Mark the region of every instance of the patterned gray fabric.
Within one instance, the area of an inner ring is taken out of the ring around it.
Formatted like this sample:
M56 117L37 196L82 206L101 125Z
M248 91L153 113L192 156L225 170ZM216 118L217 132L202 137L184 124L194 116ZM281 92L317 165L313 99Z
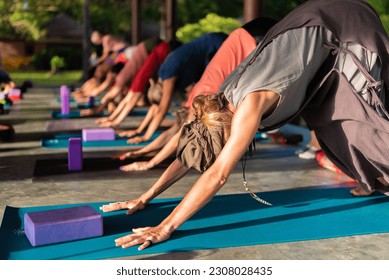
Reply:
M208 128L200 121L197 120L183 126L181 132L177 152L177 158L187 167L196 169L201 172L206 171L214 162L220 153L224 145L223 140L223 127L219 126Z
M257 64L257 69L264 69L268 66L266 57L261 56L279 36L291 30L317 26L329 31L333 36L330 41L324 42L319 53L319 60L322 53L329 53L316 69L302 67L301 77L310 77L303 91L298 90L298 83L290 83L284 91L276 109L266 121L266 131L280 127L301 113L310 128L314 130L325 154L345 173L356 180L367 190L375 190L377 177L382 177L389 183L389 126L388 115L389 55L389 38L377 14L369 4L362 0L311 0L299 6L276 25L267 33L262 42L247 60L238 66L239 71L230 75L220 90L225 90L228 86L233 89L245 72L250 70L250 65ZM298 56L300 51L292 48L286 53L291 56ZM282 108L288 108L289 104L294 108L285 116ZM360 76L364 79L362 86L357 81ZM370 58L364 59L364 48ZM230 100L238 97L231 95ZM300 104L295 107L296 99ZM258 77L262 73L257 71ZM305 40L307 45L311 42ZM291 77L295 74L290 72ZM314 54L313 59L317 59Z

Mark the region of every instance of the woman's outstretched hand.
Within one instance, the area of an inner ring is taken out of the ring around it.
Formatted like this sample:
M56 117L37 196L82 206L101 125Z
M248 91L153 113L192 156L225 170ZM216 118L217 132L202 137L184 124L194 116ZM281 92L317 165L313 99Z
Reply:
M151 227L137 228L132 230L133 232L132 234L116 239L115 242L116 246L121 246L122 248L126 248L134 246L141 244L138 248L138 250L142 250L148 247L152 244L161 242L166 240L170 238L171 231L164 229L163 225L159 225L155 227Z
M144 136L137 136L132 138L126 141L128 142L126 143L137 144L148 141L150 139Z
M107 122L111 121L110 120L109 117L100 117L102 118L98 118L95 122L97 124L101 124Z
M125 171L141 171L148 170L154 167L154 165L149 161L142 161L140 162L136 162L126 165L120 167L120 170Z
M119 134L119 136L124 137L129 137L129 138L137 135L138 134L140 133L136 130L127 130L125 131L121 131Z
M129 201L111 203L100 207L100 210L104 212L111 212L125 209L129 209L126 212L127 215L131 215L137 211L144 209L146 205L140 198L139 198Z

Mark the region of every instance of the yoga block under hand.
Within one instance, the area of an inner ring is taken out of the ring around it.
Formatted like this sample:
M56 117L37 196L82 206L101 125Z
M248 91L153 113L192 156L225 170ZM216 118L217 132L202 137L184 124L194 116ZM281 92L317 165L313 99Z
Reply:
M114 129L110 128L94 128L92 129L83 129L82 132L82 137L83 141L98 141L111 140L115 140L115 134Z
M68 141L68 170L71 171L78 171L82 170L83 166L83 162L82 143L82 139L80 138L69 138Z
M103 236L103 223L102 216L90 206L80 206L76 207L25 213L24 214L24 230L26 235L32 246L36 246L56 243L87 238L99 236Z

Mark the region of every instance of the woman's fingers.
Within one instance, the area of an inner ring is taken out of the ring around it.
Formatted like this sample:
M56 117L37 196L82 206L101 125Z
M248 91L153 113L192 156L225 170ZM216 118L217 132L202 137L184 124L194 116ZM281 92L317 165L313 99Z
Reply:
M149 139L144 138L146 137L141 136L137 136L137 137L132 138L127 141L127 143L136 144L147 141Z
M116 211L124 209L128 208L127 207L127 202L115 202L106 205L100 206L102 207L98 208L104 212L109 212Z
M150 162L144 161L146 162L136 162L126 165L120 167L120 170L125 171L140 171L149 170L151 167L149 163Z
M109 119L108 117L101 117L103 118L98 118L96 121L96 123L101 124L99 123L104 123L110 120Z
M112 127L113 127L112 122L110 121L105 121L107 122L100 123L99 126L102 127L106 128L107 126L107 128Z
M139 245L138 250L142 250L146 248L155 243L163 241L169 238L169 234L162 231L158 225L157 227L153 227L137 228L132 230L134 233L117 239L115 241L116 246L121 246L122 248L126 248L134 246Z

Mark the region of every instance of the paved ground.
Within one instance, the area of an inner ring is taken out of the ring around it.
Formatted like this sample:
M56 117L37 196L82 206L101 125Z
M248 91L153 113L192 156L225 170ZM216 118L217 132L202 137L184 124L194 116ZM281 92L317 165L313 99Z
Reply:
M104 201L115 201L136 197L146 190L163 172L166 165L143 173L124 173L111 167L97 172L90 172L64 177L40 177L33 174L39 164L50 159L66 159L66 150L45 149L40 146L42 136L65 131L77 131L85 127L94 127L94 119L70 120L51 120L51 110L60 106L55 101L53 89L32 89L25 95L25 99L15 104L9 114L0 116L0 122L13 124L16 131L16 140L11 143L0 143L0 219L2 219L6 205L18 207ZM369 235L311 241L210 250L204 250L132 257L127 259L235 259L302 260L313 259L318 260L389 259L389 234ZM296 188L350 186L346 178L321 168L313 161L299 159L294 153L299 147L281 146L268 143L262 143L257 146L258 153L247 164L247 177L255 191L265 191ZM198 173L192 171L186 177L159 197L182 197L198 177ZM241 168L239 164L227 183L219 193L223 194L238 193L243 192ZM87 149L84 157L104 161L115 155L122 153L124 149ZM133 117L126 120L123 127L135 127L142 118ZM172 120L166 120L163 125L167 127Z

